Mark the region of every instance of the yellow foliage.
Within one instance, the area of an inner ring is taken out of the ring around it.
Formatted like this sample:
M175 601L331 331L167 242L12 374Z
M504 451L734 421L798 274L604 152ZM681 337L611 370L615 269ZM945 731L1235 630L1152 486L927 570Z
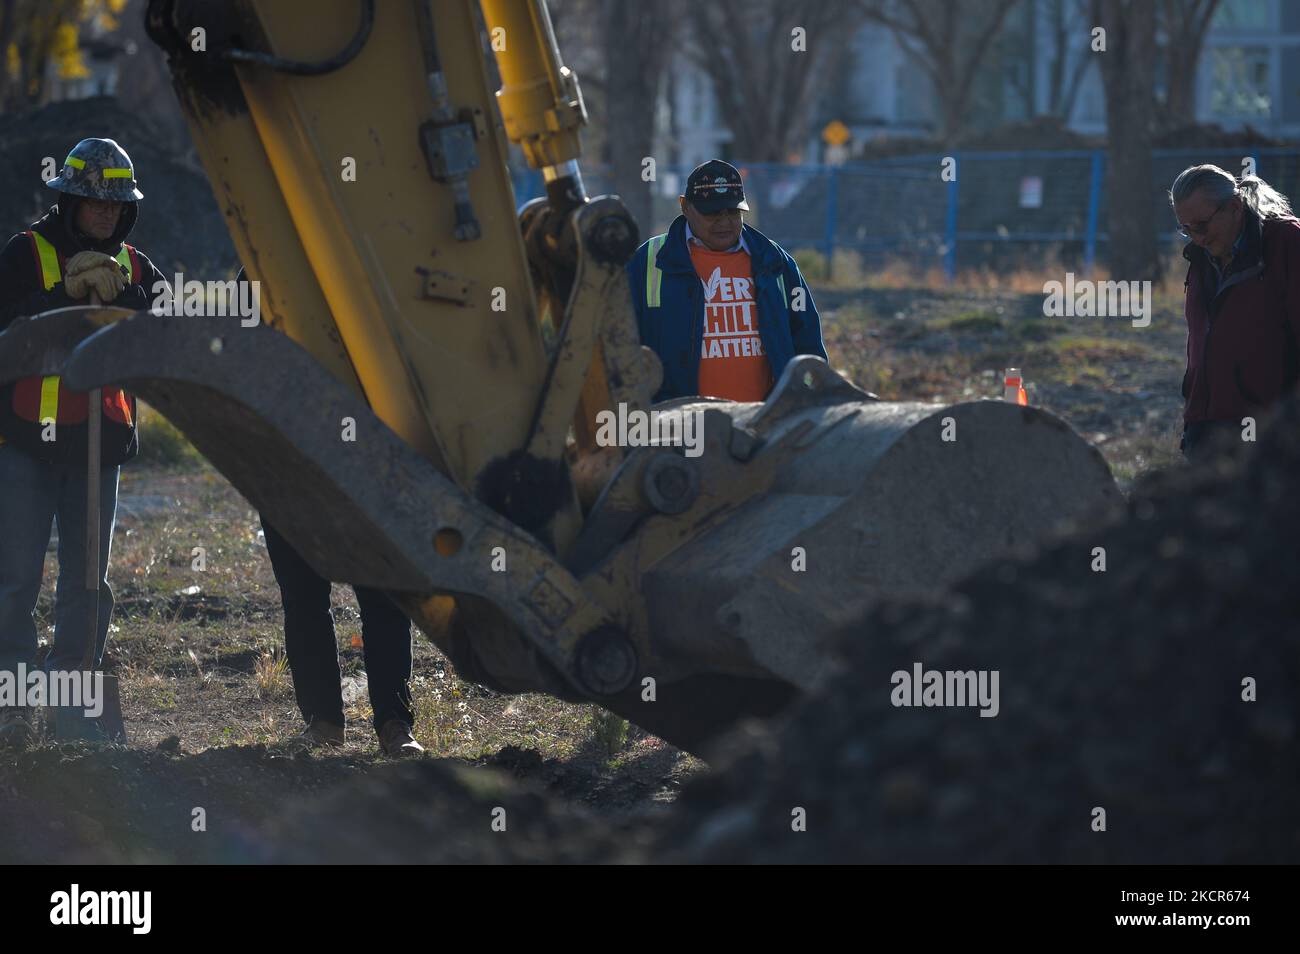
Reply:
M81 15L83 21L92 22L99 33L109 33L120 29L120 16L126 7L128 0L93 0L83 3Z
M21 70L21 57L16 43L10 43L6 51L6 62L5 67L8 74L12 79L16 79L20 76Z
M91 75L85 64L79 44L78 27L74 24L60 24L57 29L51 53L51 57L57 68L59 77L63 79L77 79L86 78Z

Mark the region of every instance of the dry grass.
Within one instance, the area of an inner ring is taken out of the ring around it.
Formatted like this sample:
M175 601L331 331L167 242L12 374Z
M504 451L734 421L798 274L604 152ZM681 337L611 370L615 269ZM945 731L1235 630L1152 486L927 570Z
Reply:
M1041 287L1031 292L891 289L822 292L818 297L827 349L833 367L882 399L947 403L1001 397L1001 372L1009 366L1022 369L1031 402L1060 416L1100 449L1125 490L1144 471L1179 464L1178 443L1182 403L1179 391L1184 363L1185 328L1180 301L1156 294L1150 326L1137 328L1128 319L1048 318L1043 315ZM1032 287L1042 275L1021 275L1015 283Z
M268 700L286 696L293 690L288 667L287 657L281 652L273 650L259 655L255 664L254 673L258 694L261 699Z
M790 251L814 289L912 291L917 292L999 294L1042 294L1048 282L1064 282L1067 272L1073 272L1077 281L1086 277L1097 282L1131 279L1097 262L1089 275L1084 275L1082 266L1065 264L1059 249L1049 248L1036 257L1037 264L1010 269L985 266L961 268L949 282L938 256L898 256L887 258L883 264L869 265L861 254L849 249L836 249L829 279L826 273L825 253L808 247ZM1181 309L1183 285L1187 264L1174 249L1164 259L1164 270L1153 288L1158 307Z

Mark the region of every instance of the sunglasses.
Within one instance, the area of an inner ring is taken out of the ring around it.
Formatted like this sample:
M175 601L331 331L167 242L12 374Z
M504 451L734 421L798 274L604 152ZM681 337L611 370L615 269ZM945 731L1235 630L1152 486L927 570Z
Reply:
M1185 237L1191 238L1194 235L1198 236L1206 233L1212 221L1234 196L1230 196L1217 206L1214 212L1207 218L1196 223L1185 224L1179 223L1179 233Z

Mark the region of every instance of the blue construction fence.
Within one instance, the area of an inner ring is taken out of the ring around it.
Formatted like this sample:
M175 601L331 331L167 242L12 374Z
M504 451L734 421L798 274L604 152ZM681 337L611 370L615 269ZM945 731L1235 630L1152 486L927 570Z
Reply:
M813 250L823 255L828 269L841 251L856 253L865 269L902 261L916 268L940 267L950 279L962 268L1014 268L1054 259L1087 273L1106 258L1105 150L1091 150L967 152L900 157L839 165L740 164L751 210L746 219L790 251ZM1166 192L1180 171L1191 165L1212 162L1239 176L1247 156L1254 160L1255 172L1284 194L1300 197L1300 151L1290 148L1217 147L1154 151L1152 193L1155 229L1171 250L1185 242L1178 234ZM642 223L643 238L664 230L675 216L688 168L660 167L652 189L653 223ZM518 204L543 193L540 175L530 170L514 176ZM583 168L589 195L615 191L606 170ZM945 167L956 169L949 182L943 174Z

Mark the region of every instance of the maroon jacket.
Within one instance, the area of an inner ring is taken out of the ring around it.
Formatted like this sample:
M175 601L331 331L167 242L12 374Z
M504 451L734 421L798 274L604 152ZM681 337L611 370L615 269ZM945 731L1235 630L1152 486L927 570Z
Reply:
M1188 325L1187 367L1182 390L1185 401L1184 420L1189 424L1206 421L1230 421L1239 425L1243 416L1257 417L1293 388L1300 372L1300 222L1294 218L1272 219L1263 223L1247 209L1241 244L1215 294L1215 276L1207 251L1190 243L1182 253L1190 262L1185 289L1185 314Z

